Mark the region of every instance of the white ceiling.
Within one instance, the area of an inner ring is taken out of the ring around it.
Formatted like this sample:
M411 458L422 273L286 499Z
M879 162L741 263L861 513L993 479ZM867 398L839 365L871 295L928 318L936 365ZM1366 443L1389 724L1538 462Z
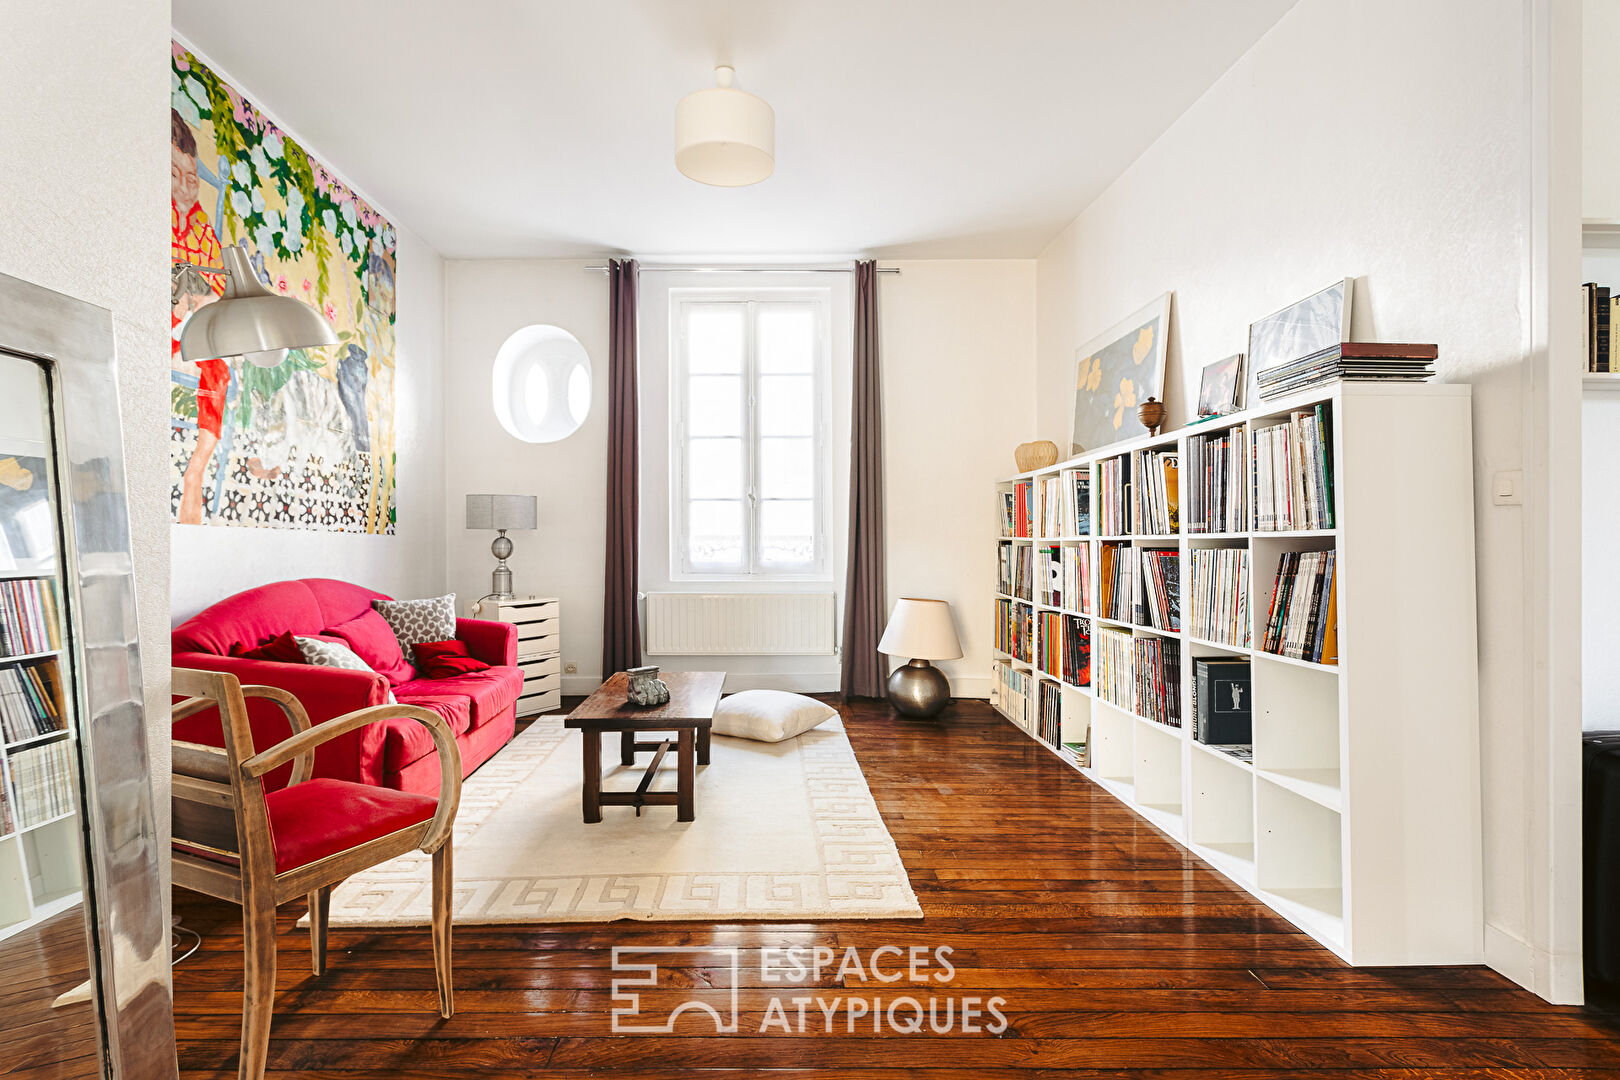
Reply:
M1033 257L1279 18L1294 0L389 0L284 0L269 6L225 0L172 0L175 29L337 171L443 254L452 257L644 255L877 255L891 257ZM767 99L777 115L776 175L751 189L708 189L678 174L672 160L673 110L682 94L710 85L716 62L736 66L738 85Z

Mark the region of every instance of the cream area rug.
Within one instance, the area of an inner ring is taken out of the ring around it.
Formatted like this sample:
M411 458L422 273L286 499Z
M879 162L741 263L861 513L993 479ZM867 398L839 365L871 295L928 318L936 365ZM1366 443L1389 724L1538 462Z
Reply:
M845 918L922 918L920 906L838 718L778 745L714 735L710 765L697 768L695 822L678 823L674 806L603 807L603 822L586 825L580 808L582 733L563 728L561 715L538 719L465 782L454 835L455 924L540 924L621 920L691 920ZM329 923L338 926L427 925L430 914L429 857L415 852L351 878L333 891ZM603 735L604 789L634 790L649 754L640 754L635 769L618 765L618 736ZM676 754L670 750L652 787L674 790Z

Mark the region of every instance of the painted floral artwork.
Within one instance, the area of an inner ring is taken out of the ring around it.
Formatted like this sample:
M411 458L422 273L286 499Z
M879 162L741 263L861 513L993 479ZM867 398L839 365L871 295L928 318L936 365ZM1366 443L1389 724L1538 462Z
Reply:
M386 220L179 44L174 44L171 71L171 178L172 182L171 503L176 522L392 534L395 527L395 230ZM245 241L252 266L264 286L318 308L338 333L336 347L291 350L274 366L260 366L237 357L191 362L180 359L180 332L186 317L222 294L221 247Z
M1146 433L1137 417L1137 407L1152 396L1162 402L1171 293L1166 293L1126 320L1109 329L1077 351L1071 452L1091 450Z

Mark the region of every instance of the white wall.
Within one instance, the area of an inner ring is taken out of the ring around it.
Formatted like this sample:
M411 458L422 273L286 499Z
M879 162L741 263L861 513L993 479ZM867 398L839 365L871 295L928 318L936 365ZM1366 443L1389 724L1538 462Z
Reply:
M988 696L994 624L993 573L997 516L994 482L1016 471L1012 450L1035 437L1035 264L1033 260L899 261L900 276L881 275L879 304L884 407L887 574L890 608L902 596L946 599L952 605L965 656L941 663L956 696Z
M70 5L0 4L0 271L106 308L114 315L148 731L158 814L167 829L169 757L167 600L169 567L168 397L168 154L167 149L169 4L163 0L88 0Z
M1620 609L1620 564L1613 556L1616 539L1620 532L1620 391L1588 392L1582 403L1582 704L1582 725L1584 730L1620 730L1620 633L1616 629L1616 614Z
M448 263L447 446L450 585L469 599L487 591L490 535L462 530L462 497L469 492L533 493L540 497L540 529L514 536L517 592L560 596L563 601L563 660L578 672L564 678L565 693L584 693L600 682L606 459L607 286L603 275L585 272L583 261L493 260ZM967 656L945 666L959 694L986 694L993 613L987 582L993 572L993 480L1013 470L1011 448L1031 437L1034 339L1033 261L904 261L902 275L880 275L890 596L937 596L955 604ZM593 363L593 411L581 430L557 444L529 445L510 437L495 422L490 402L490 374L496 349L511 332L529 323L554 323L582 341ZM665 362L650 338L663 330L643 324L643 387L657 380L645 365ZM781 676L799 687L805 678L829 679L824 665ZM834 574L834 587L842 591L842 566Z
M402 598L436 595L445 591L445 537L441 519L445 486L444 421L444 260L398 221L394 402L398 473L396 533L392 536L208 525L173 525L170 615L176 624L222 598L260 584L303 577L327 577L345 580ZM319 147L306 147L319 160Z
M608 293L606 275L586 271L584 261L522 260L478 260L447 263L446 498L443 511L448 557L448 583L464 605L489 591L492 532L465 530L464 496L472 492L538 495L538 530L509 534L516 548L510 560L516 594L558 596L562 602L562 657L578 671L563 678L564 693L586 693L600 682L606 497ZM494 417L491 392L492 365L498 348L513 331L530 324L556 324L580 340L592 362L592 408L580 430L555 444L528 444L507 434Z
M1583 217L1613 221L1620 220L1620 66L1616 54L1620 41L1620 0L1584 0L1582 41L1583 123Z
M1358 339L1439 342L1441 378L1473 384L1488 959L1527 983L1551 946L1535 928L1550 869L1533 861L1551 795L1537 789L1533 758L1550 737L1534 728L1525 509L1491 505L1491 473L1525 462L1522 429L1531 374L1527 367L1532 119L1526 45L1527 7L1518 0L1418 4L1381 0L1352 4L1302 0L1046 250L1038 262L1039 430L1066 446L1075 347L1167 288L1175 291L1166 396L1172 427L1186 420L1203 365L1246 348L1246 323L1343 276L1356 275L1354 334Z

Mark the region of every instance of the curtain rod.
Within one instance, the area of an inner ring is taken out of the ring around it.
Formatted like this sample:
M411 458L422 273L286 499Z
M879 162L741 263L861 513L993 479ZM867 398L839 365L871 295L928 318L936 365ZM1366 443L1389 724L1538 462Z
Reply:
M732 273L736 272L797 274L804 273L854 273L854 267L796 267L741 265L713 265L695 266L673 265L642 265L637 268L642 272ZM610 268L604 264L584 266L585 271L606 273ZM875 272L900 274L901 268L877 266Z

